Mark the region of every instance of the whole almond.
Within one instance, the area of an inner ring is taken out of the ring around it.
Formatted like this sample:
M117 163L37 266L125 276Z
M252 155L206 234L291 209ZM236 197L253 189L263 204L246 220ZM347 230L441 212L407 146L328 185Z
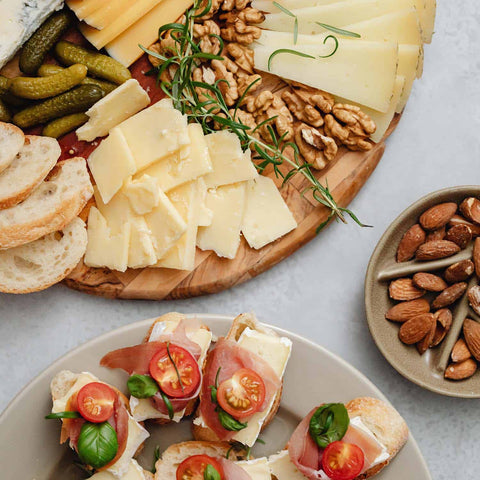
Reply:
M437 241L433 241L427 242L423 244L417 249L416 254L416 259L428 261L429 260L435 260L444 258L452 256L460 251L460 247L456 244L452 242L445 240L439 240Z
M419 342L417 344L417 350L421 356L422 355L430 348L430 347L432 343L435 336L436 330L436 323L434 319L431 323L431 326L429 331L425 337Z
M443 203L432 207L422 214L419 221L422 227L427 230L436 230L447 224L456 212L458 207L456 203L450 202L452 203Z
M400 301L407 301L416 299L422 297L425 293L425 291L417 288L413 283L413 280L409 278L403 278L392 281L389 286L389 294L392 299Z
M421 289L432 292L440 292L448 287L447 283L440 277L436 275L424 272L420 272L413 276L413 282L415 286Z
M426 236L425 232L419 224L415 224L405 233L401 240L397 250L397 262L404 262L409 260L413 258L418 247L425 242Z
M445 239L453 242L458 245L461 249L465 249L471 241L473 237L471 230L467 225L457 225L457 226L450 228L447 232Z
M410 301L406 301L398 304L390 308L385 315L386 319L397 322L404 322L414 317L423 313L428 313L430 310L430 306L428 301L421 298Z
M468 359L464 361L459 363L455 363L448 366L445 372L445 378L452 380L463 380L468 378L474 375L477 369L477 363L472 359Z
M480 286L476 285L478 286L471 287L468 292L468 297L470 305L477 315L480 315Z
M468 347L474 358L480 361L480 323L467 318L464 322L463 329L465 340Z
M434 337L430 346L435 347L439 345L444 339L446 335L450 329L453 322L453 317L451 311L446 308L437 311L434 315L434 318L436 322L436 331Z
M442 240L445 238L446 234L446 227L444 226L436 230L427 233L426 241L429 241Z
M480 278L480 238L476 238L474 243L473 252L473 261L475 268L476 275Z
M466 343L463 338L462 340L461 337L455 344L452 350L451 357L452 361L456 363L465 361L466 360L471 357L471 353Z
M463 260L452 265L446 269L444 276L448 283L454 283L461 282L466 280L473 274L475 270L474 263L470 260Z
M464 200L460 205L460 210L464 217L473 222L480 225L480 200L474 197L471 197Z
M448 225L451 227L458 225L467 225L471 230L474 237L480 236L480 226L470 222L463 217L459 215L454 215L451 220L450 220Z
M436 309L440 309L448 306L452 304L460 298L465 292L467 288L468 284L464 282L460 282L450 286L437 296L432 303L432 308Z
M399 332L399 338L404 344L411 345L419 342L428 334L434 323L434 315L430 313L426 313L417 316L410 319L406 322L401 325Z

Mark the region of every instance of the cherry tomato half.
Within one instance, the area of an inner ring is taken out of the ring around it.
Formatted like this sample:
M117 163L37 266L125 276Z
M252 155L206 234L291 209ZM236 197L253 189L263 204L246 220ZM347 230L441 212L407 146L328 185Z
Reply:
M82 387L77 395L76 401L78 411L83 418L92 423L100 423L104 422L110 418L114 411L114 405L117 395L113 389L104 383L96 382L92 382Z
M261 377L251 369L244 368L236 371L232 378L222 382L219 386L217 393L217 399L221 408L236 419L240 419L248 417L259 411L263 404L265 399L265 385Z
M323 471L333 480L353 480L360 474L364 466L364 454L359 446L341 441L335 441L327 446L323 453L322 462Z
M208 465L210 465L220 474L221 480L224 480L224 475L222 467L216 459L207 455L195 455L184 460L177 468L176 477L177 480L204 480L204 472Z
M163 347L155 354L150 363L149 368L151 375L159 385L161 390L169 397L178 398L188 397L196 391L200 382L201 377L198 364L194 357L184 348L170 344L167 351L167 346ZM179 380L180 375L181 383Z

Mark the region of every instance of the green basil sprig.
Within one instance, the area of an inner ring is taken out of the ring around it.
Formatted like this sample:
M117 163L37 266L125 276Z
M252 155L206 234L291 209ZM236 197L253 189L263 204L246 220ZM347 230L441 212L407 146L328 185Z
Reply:
M127 382L127 386L129 391L132 396L140 399L149 398L155 395L159 390L158 385L152 377L145 375L134 374L129 378Z
M160 393L163 400L166 406L168 411L169 418L171 421L174 417L174 410L170 400L163 391L160 390Z
M67 419L80 418L81 416L78 412L74 411L63 411L65 412L52 413L46 416L45 415L45 419Z
M118 450L118 442L117 435L113 427L107 422L97 424L86 422L82 427L78 441L77 449L80 459L86 464L96 469L100 468L106 465L115 458Z
M218 471L210 464L208 464L205 469L204 472L203 476L204 480L221 480L221 477Z
M342 439L346 433L349 425L349 418L347 410L344 404L338 403L333 403L331 404L326 404L318 408L311 418L309 426L309 432L311 437L320 448L325 448L331 443Z

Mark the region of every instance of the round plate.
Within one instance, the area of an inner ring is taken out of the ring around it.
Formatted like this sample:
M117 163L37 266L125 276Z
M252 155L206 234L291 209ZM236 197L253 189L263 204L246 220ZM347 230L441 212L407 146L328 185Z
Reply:
M429 208L442 202L454 202L459 203L469 196L480 197L480 186L459 186L436 191L424 197L406 209L387 229L375 249L368 266L365 284L365 301L368 325L375 342L386 359L400 374L420 386L437 393L453 397L470 398L480 398L480 374L476 374L469 379L462 381L453 381L444 379L444 373L453 346L460 335L463 322L468 312L468 302L466 298L458 302L453 311L454 319L451 329L440 346L429 350L421 357L415 347L406 345L399 341L398 336L399 324L385 320L385 313L396 303L388 296L388 288L390 280L421 271L427 271L424 266L431 263L430 271L443 268L469 256L468 250L463 251L453 257L433 262L419 262L413 261L397 264L395 258L398 245L404 233L417 222L421 214ZM474 277L471 282L477 282Z
M10 404L0 417L0 463L2 467L2 478L9 480L17 479L34 480L59 479L68 480L84 478L80 469L73 465L74 456L66 446L59 445L60 428L58 421L45 421L44 417L51 409L49 383L58 370L89 371L124 391L126 376L123 372L109 370L98 365L99 359L108 351L141 342L153 320L144 320L124 327L99 337L77 348L54 363L27 386ZM312 407L323 402L340 401L346 402L357 396L373 396L385 400L384 396L369 380L340 358L307 340L285 331L275 328L277 332L293 340L293 352L287 368L281 407L275 419L260 436L266 443L255 448L253 453L256 457L275 452L284 447L297 423ZM408 442L389 467L376 478L380 480L403 480L410 477L419 480L432 480L414 438L410 437ZM162 451L171 444L191 439L190 426L189 420L165 426L147 425L151 435L138 461L149 470L153 463L153 450L157 444ZM215 315L194 315L206 323L217 336L226 334L234 317Z

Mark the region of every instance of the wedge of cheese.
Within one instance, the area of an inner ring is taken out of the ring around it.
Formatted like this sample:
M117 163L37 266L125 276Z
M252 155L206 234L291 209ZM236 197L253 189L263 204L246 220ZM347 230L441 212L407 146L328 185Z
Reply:
M267 458L264 457L256 459L236 462L236 464L246 471L249 476L252 480L271 480L271 475L269 466Z
M135 461L137 460L132 459L125 474L120 478L123 480L146 480L146 477L144 471L140 465ZM107 471L96 472L89 480L119 480L114 474Z
M316 6L328 5L334 3L345 0L283 0L277 3L290 10ZM252 7L265 12L273 13L278 12L282 11L275 5L273 0L252 0Z
M431 43L432 38L434 31L435 22L436 16L436 0L425 0L425 9L421 15L424 32L424 39L426 43Z
M121 34L107 44L105 48L111 57L128 67L144 54L140 46L147 48L158 39L158 29L160 25L171 23L178 19L182 15L185 10L193 5L193 0L163 0L159 4Z
M319 55L328 55L333 50L328 41L325 45L296 45L295 50L315 58L306 58L286 53L277 55L272 59L270 70L268 67L269 59L273 53L279 49L279 45L257 46L253 47L255 58L255 68L259 70L272 73L284 78L297 81L383 112L387 112L393 92L395 80L397 74L398 48L397 44L389 42L370 42L358 40L343 40L335 54L327 58L319 58ZM284 48L291 47L289 42Z
M66 2L69 8L73 10L78 19L82 20L89 15L111 2L108 0L67 0Z
M96 29L100 30L105 28L113 22L118 17L126 11L131 4L131 0L113 0L115 1L110 1L83 18L84 21L90 26Z
M210 226L213 218L213 213L206 205L206 198L208 190L204 180L201 176L197 181L199 192L199 205L198 222L198 226Z
M212 211L212 221L209 227L202 227L198 228L197 245L201 250L213 250L218 256L232 259L236 256L240 243L240 234L246 202L246 182L241 182L233 184L219 187L208 191L206 198L206 207Z
M155 178L145 174L144 174L139 177L140 178L128 180L124 186L123 191L129 201L131 207L136 214L143 215L151 212L159 204L160 198L160 190Z
M399 52L398 75L405 76L405 85L400 99L395 112L399 113L403 110L407 103L410 96L413 84L417 76L419 65L423 58L421 48L415 45L399 45Z
M271 455L268 459L268 461L270 472L277 480L305 480L305 476L297 469L295 465L290 459L289 454L287 450L284 450L275 455Z

